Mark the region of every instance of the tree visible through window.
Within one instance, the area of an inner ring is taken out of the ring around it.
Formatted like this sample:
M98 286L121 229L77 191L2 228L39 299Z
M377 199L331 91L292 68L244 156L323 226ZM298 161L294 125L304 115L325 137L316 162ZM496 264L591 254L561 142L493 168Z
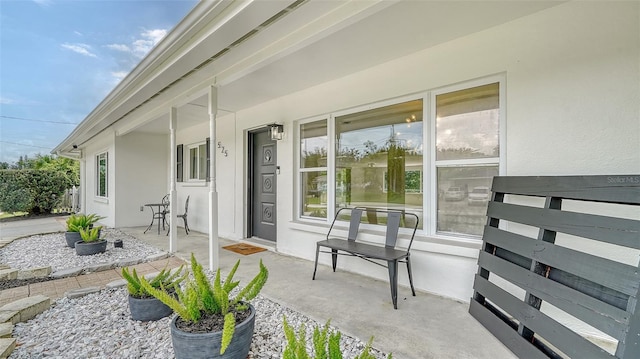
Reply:
M427 235L439 234L478 237L482 234L492 178L500 173L500 131L502 102L500 97L501 79L483 81L466 87L458 85L431 91L423 95L378 106L366 105L363 110L330 114L321 120L306 120L300 122L299 183L300 204L299 215L304 218L314 217L330 220L337 209L343 207L380 207L415 213ZM424 108L432 109L425 115Z

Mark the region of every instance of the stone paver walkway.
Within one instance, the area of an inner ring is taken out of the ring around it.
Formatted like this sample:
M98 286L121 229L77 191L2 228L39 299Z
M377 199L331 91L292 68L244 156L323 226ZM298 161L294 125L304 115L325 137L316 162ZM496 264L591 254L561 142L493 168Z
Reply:
M116 280L122 279L121 272L121 268L117 268L104 271L80 275L80 276L71 277L32 284L25 286L7 289L0 291L0 306L20 299L37 295L43 295L49 297L52 301L64 297L65 293L72 290L89 287L99 287L104 288L106 284ZM141 275L157 272L161 271L164 267L173 268L178 267L186 262L176 257L170 257L165 259L150 262L142 263L132 266Z

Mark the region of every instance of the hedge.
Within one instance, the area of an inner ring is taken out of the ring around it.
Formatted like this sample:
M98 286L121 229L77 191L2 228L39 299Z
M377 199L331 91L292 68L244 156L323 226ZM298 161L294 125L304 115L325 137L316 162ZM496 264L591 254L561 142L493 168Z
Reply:
M27 212L31 214L42 214L51 213L56 206L64 192L67 188L71 187L71 182L63 172L51 170L0 170L0 210L7 212Z

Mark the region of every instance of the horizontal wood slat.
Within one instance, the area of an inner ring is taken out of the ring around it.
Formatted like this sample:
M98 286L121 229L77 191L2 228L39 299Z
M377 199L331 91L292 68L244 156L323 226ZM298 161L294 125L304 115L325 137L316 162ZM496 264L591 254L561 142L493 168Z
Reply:
M492 188L493 193L517 194L544 197L558 197L568 199L624 204L640 205L640 175L634 175L590 176L520 176L494 177Z
M550 243L533 239L492 227L488 227L484 230L487 242L515 253L535 260L551 267L557 268L601 285L629 295L635 294L640 286L640 273L633 267L625 264L577 251Z
M469 313L473 316L491 332L495 336L511 350L516 355L521 358L534 359L549 359L546 355L542 353L530 343L523 338L513 329L510 326L499 319L490 311L480 304L473 300L470 303Z
M500 277L512 283L573 316L580 318L586 323L608 334L617 339L623 338L625 334L624 325L626 325L629 317L626 311L570 288L501 259L486 253L481 253L479 259L480 266L494 273L499 273Z
M636 249L640 249L640 221L596 215L569 212L551 209L537 208L497 202L489 202L488 217L520 223L549 230L600 241Z
M478 258L478 271L474 281L474 294L469 312L475 317L520 357L527 358L534 356L528 352L532 347L544 357L639 359L640 352L640 264L629 265L616 258L596 255L561 245L564 233L578 238L571 246L579 246L581 237L585 243L592 240L629 248L631 252L640 249L640 222L633 213L640 213L640 175L530 177L494 177L492 187L493 195L487 211L488 220L483 235L483 246ZM615 356L588 340L579 331L582 326L571 322L560 324L556 318L555 310L543 313L546 303L564 313L558 317L572 316L618 340ZM501 288L503 281L494 280L494 275L525 291L524 298L518 298ZM517 204L523 196L541 197L545 199L543 208ZM619 210L626 218L595 214L602 206L588 203L609 203L608 209ZM527 236L507 231L517 223L538 229ZM566 200L582 201L579 207L571 205L573 211L563 210ZM522 337L530 346L524 345L513 336Z
M478 292L488 298L499 307L513 315L515 319L519 321L535 332L543 338L550 341L553 345L564 353L573 358L610 359L614 357L603 349L585 339L557 322L538 310L528 305L492 283L480 277L476 277L476 283L475 287Z

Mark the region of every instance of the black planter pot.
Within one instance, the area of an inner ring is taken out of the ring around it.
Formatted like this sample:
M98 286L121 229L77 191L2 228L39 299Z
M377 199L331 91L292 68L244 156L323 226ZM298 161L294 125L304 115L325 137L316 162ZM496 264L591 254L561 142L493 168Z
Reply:
M75 248L75 243L82 240L79 232L67 232L65 233L65 237L67 244L67 246L71 248Z
M250 348L254 330L255 318L255 308L249 303L250 316L241 323L237 323L233 337L231 342L222 356L220 352L222 332L202 333L189 333L182 331L176 327L177 315L172 320L170 326L171 330L172 342L176 359L196 359L213 358L236 359L246 359Z
M139 321L155 321L168 316L173 313L173 310L156 298L144 298L142 299L133 297L129 294L129 306L131 314L131 319Z
M92 242L83 242L82 240L75 243L76 254L81 256L92 255L105 252L107 245L107 240L100 240Z

